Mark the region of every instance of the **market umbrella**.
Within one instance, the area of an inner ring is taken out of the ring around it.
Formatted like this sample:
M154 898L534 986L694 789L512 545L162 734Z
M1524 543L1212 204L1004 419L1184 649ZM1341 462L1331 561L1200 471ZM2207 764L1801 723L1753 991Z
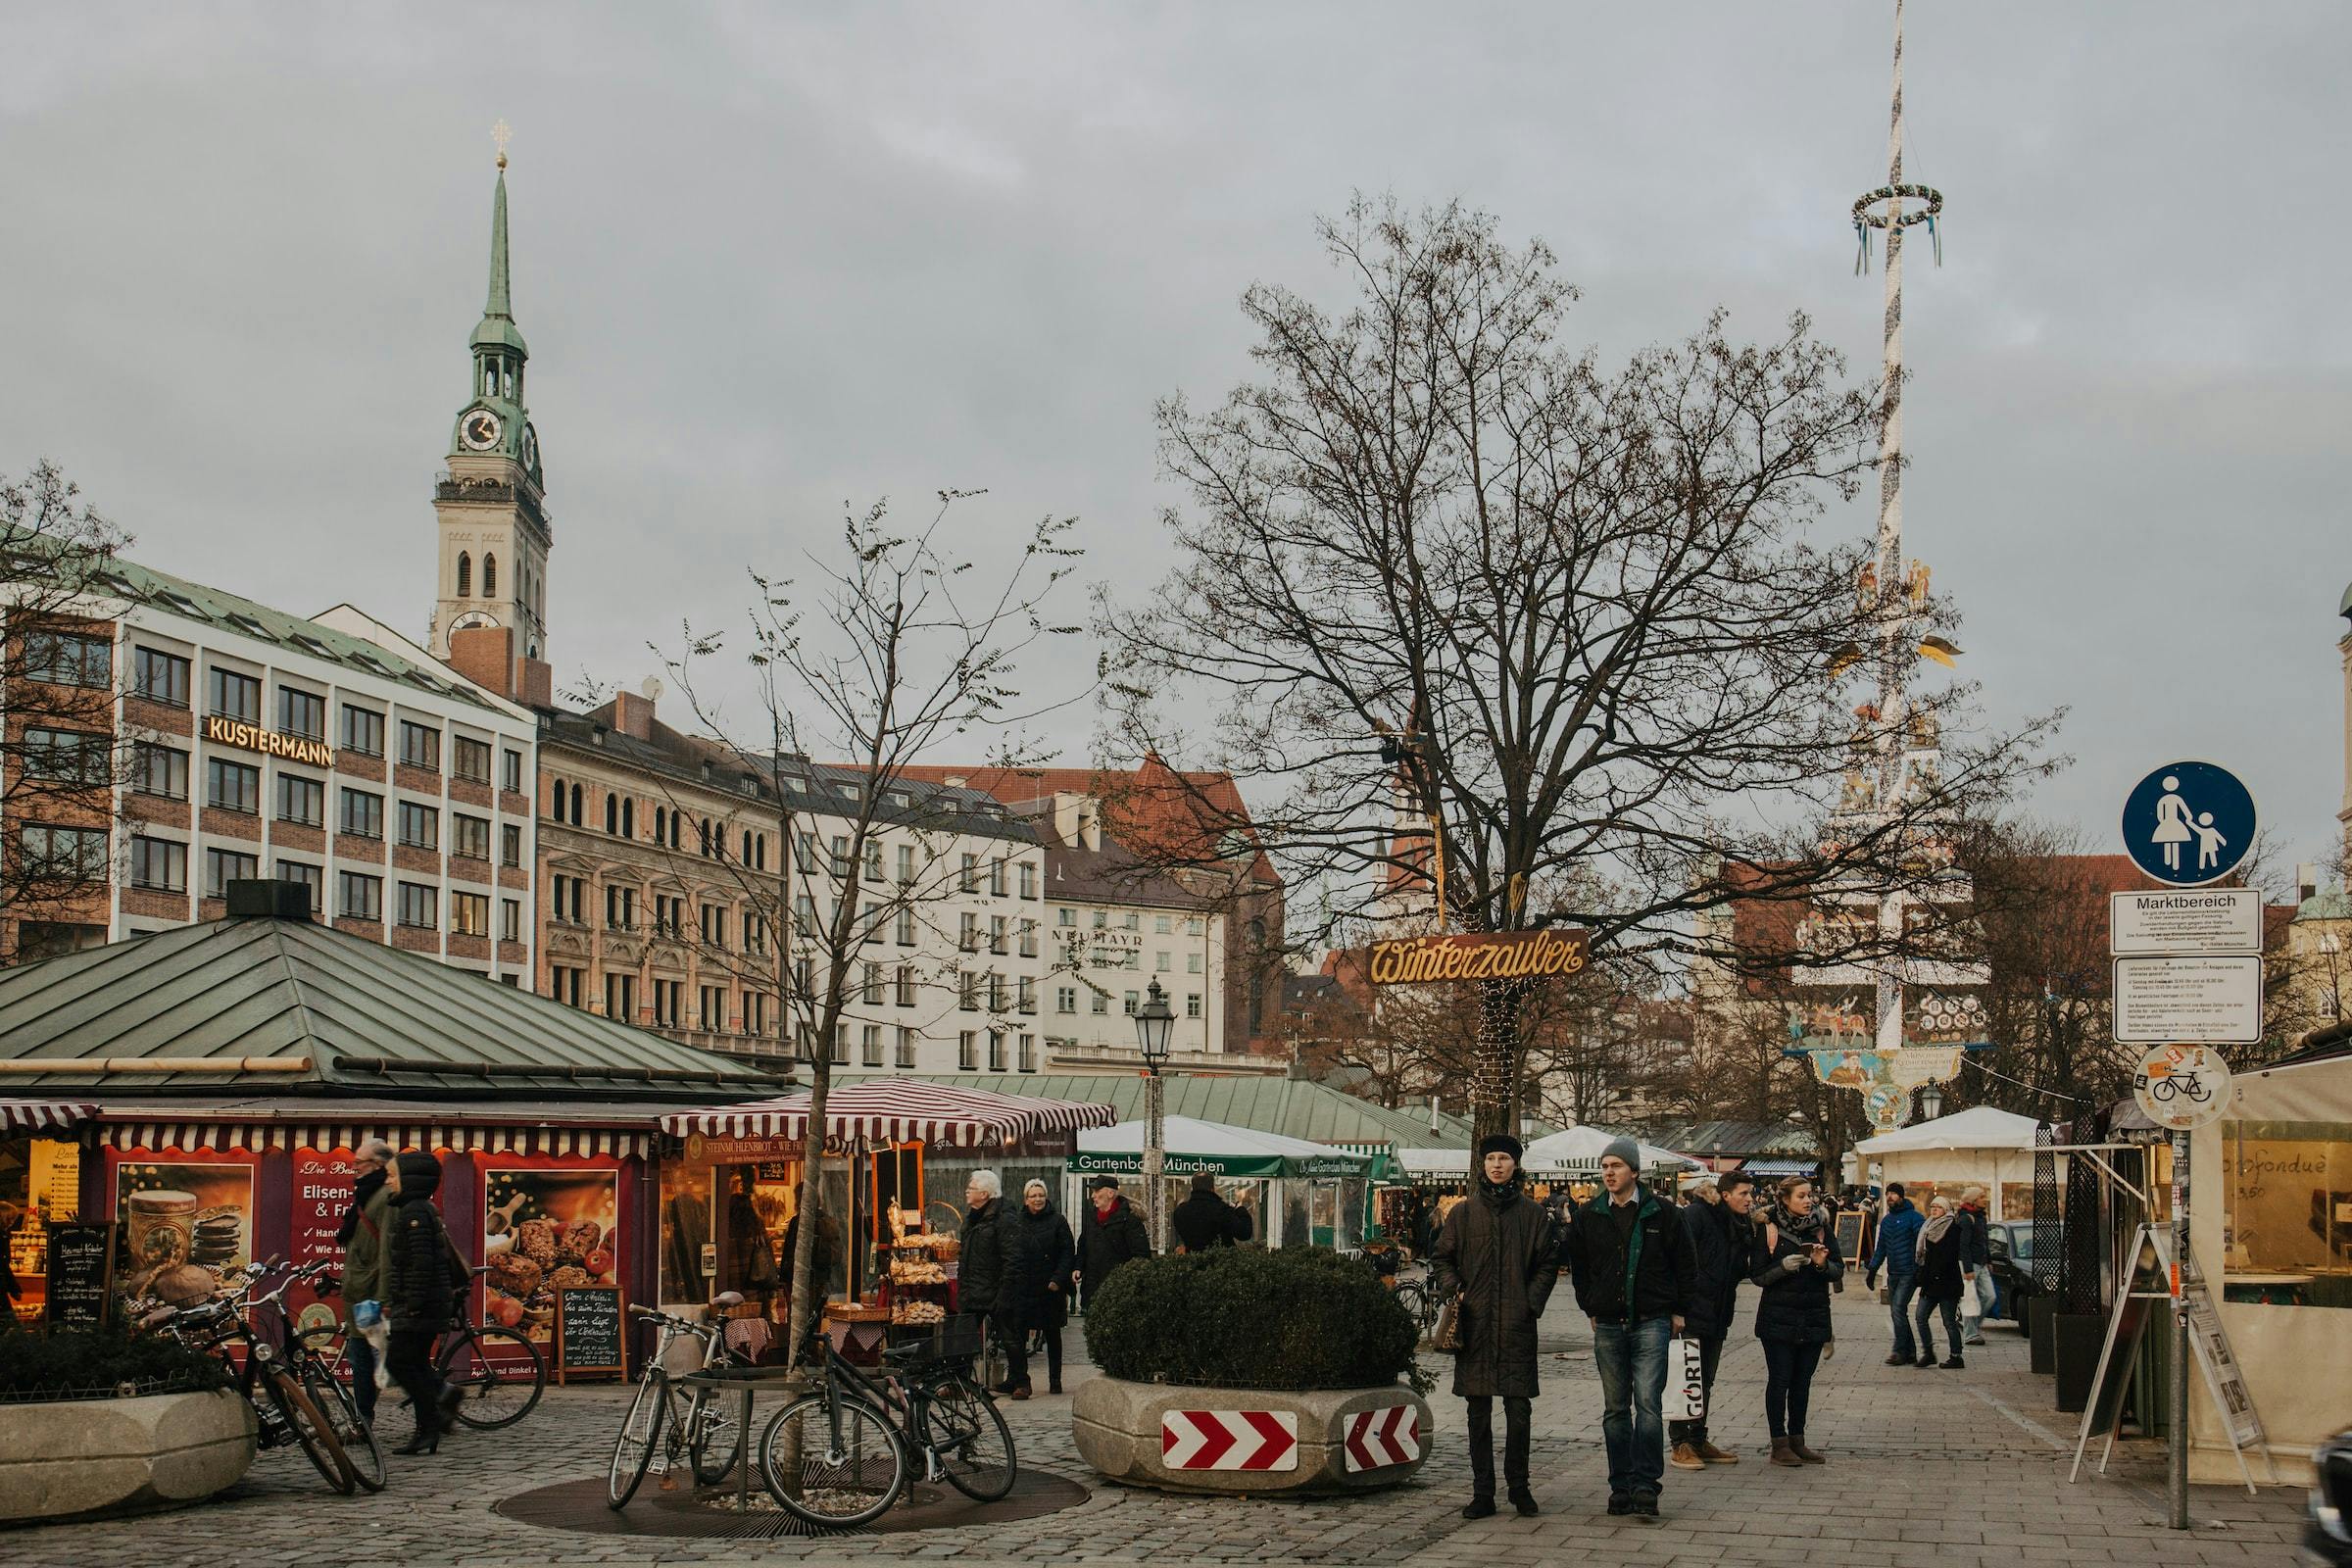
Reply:
M876 1077L833 1086L827 1096L825 1136L827 1144L925 1142L967 1148L1011 1141L1041 1132L1105 1127L1116 1115L1109 1105L996 1094L923 1079ZM777 1099L667 1115L661 1119L662 1130L674 1136L804 1139L808 1118L809 1095L805 1092Z
M1592 1126L1576 1126L1526 1145L1521 1165L1532 1175L1542 1175L1551 1171L1596 1172L1605 1147L1619 1135ZM1657 1146L1640 1144L1642 1166L1645 1170L1661 1167L1705 1169L1702 1162Z
M1163 1118L1164 1171L1172 1177L1204 1173L1236 1178L1342 1178L1366 1176L1372 1169L1375 1157L1286 1136L1182 1116ZM1079 1152L1065 1160L1066 1169L1075 1174L1140 1174L1148 1122L1139 1119L1079 1134Z

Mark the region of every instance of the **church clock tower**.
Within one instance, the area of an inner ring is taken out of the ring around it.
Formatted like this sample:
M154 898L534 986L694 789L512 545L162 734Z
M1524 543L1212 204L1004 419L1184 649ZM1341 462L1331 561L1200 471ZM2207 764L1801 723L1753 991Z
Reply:
M437 588L427 646L436 657L448 658L452 631L473 627L511 628L513 657L546 661L544 575L552 540L538 440L524 402L524 379L528 351L511 309L505 150L508 129L502 121L496 131L499 145L488 296L483 316L471 336L472 381L470 398L456 417L445 472L435 486L438 544Z

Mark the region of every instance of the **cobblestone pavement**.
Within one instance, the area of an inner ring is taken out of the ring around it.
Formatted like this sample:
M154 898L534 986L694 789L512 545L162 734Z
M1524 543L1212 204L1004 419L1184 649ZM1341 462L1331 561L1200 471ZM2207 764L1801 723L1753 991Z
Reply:
M645 1564L956 1558L960 1563L1073 1561L1378 1563L1384 1568L1533 1563L1571 1554L1600 1563L1723 1568L1831 1561L1921 1568L1983 1568L2158 1560L2171 1564L2287 1564L2301 1524L2299 1492L2197 1488L2190 1533L2164 1530L2161 1456L2121 1450L2112 1475L2067 1484L2074 1419L2052 1413L2048 1380L2029 1374L2023 1338L2004 1327L1958 1371L1886 1368L1885 1314L1850 1296L1839 1306L1840 1349L1816 1380L1811 1438L1831 1463L1803 1473L1766 1468L1761 1356L1753 1339L1736 1338L1727 1348L1712 1430L1717 1442L1743 1454L1740 1466L1668 1473L1659 1522L1607 1518L1594 1375L1573 1311L1551 1312L1534 1446L1541 1518L1462 1521L1467 1466L1458 1404L1440 1386L1431 1461L1414 1484L1343 1501L1288 1502L1177 1496L1102 1484L1075 1456L1065 1397L1005 1404L1024 1466L1056 1472L1091 1489L1088 1502L1045 1517L973 1530L759 1542L601 1537L519 1524L490 1511L502 1497L601 1472L624 1396L612 1387L551 1390L539 1410L508 1433L458 1433L432 1458L392 1458L393 1484L382 1495L333 1496L293 1451L265 1453L248 1480L213 1502L172 1515L0 1534L0 1561L111 1568L215 1568L219 1564Z

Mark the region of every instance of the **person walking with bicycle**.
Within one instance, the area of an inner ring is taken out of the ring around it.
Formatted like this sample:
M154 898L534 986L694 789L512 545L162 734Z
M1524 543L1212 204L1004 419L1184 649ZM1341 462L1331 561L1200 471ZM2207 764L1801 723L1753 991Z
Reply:
M346 1352L351 1370L351 1387L362 1420L373 1427L377 1400L377 1344L368 1331L376 1324L362 1325L363 1303L372 1303L366 1314L380 1320L383 1298L384 1233L390 1222L393 1195L388 1184L395 1150L382 1139L365 1140L355 1152L353 1199L338 1227L337 1241L344 1253L340 1287L343 1309Z
M439 1162L428 1152L413 1151L397 1154L389 1181L393 1195L383 1266L383 1301L391 1323L385 1362L391 1377L408 1393L416 1422L412 1442L394 1451L406 1455L434 1453L441 1436L451 1426L462 1394L444 1383L434 1363L434 1347L456 1311L461 1265L433 1199L442 1177Z

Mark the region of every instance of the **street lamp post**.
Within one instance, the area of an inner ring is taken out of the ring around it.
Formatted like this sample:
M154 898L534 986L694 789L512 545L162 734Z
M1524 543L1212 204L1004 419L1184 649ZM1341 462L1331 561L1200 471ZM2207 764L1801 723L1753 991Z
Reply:
M1174 1016L1156 978L1149 986L1147 1000L1134 1017L1148 1075L1148 1128L1143 1163L1147 1201L1147 1220L1154 1253L1163 1253L1167 1248L1164 1177L1164 1099L1161 1069L1169 1058Z

